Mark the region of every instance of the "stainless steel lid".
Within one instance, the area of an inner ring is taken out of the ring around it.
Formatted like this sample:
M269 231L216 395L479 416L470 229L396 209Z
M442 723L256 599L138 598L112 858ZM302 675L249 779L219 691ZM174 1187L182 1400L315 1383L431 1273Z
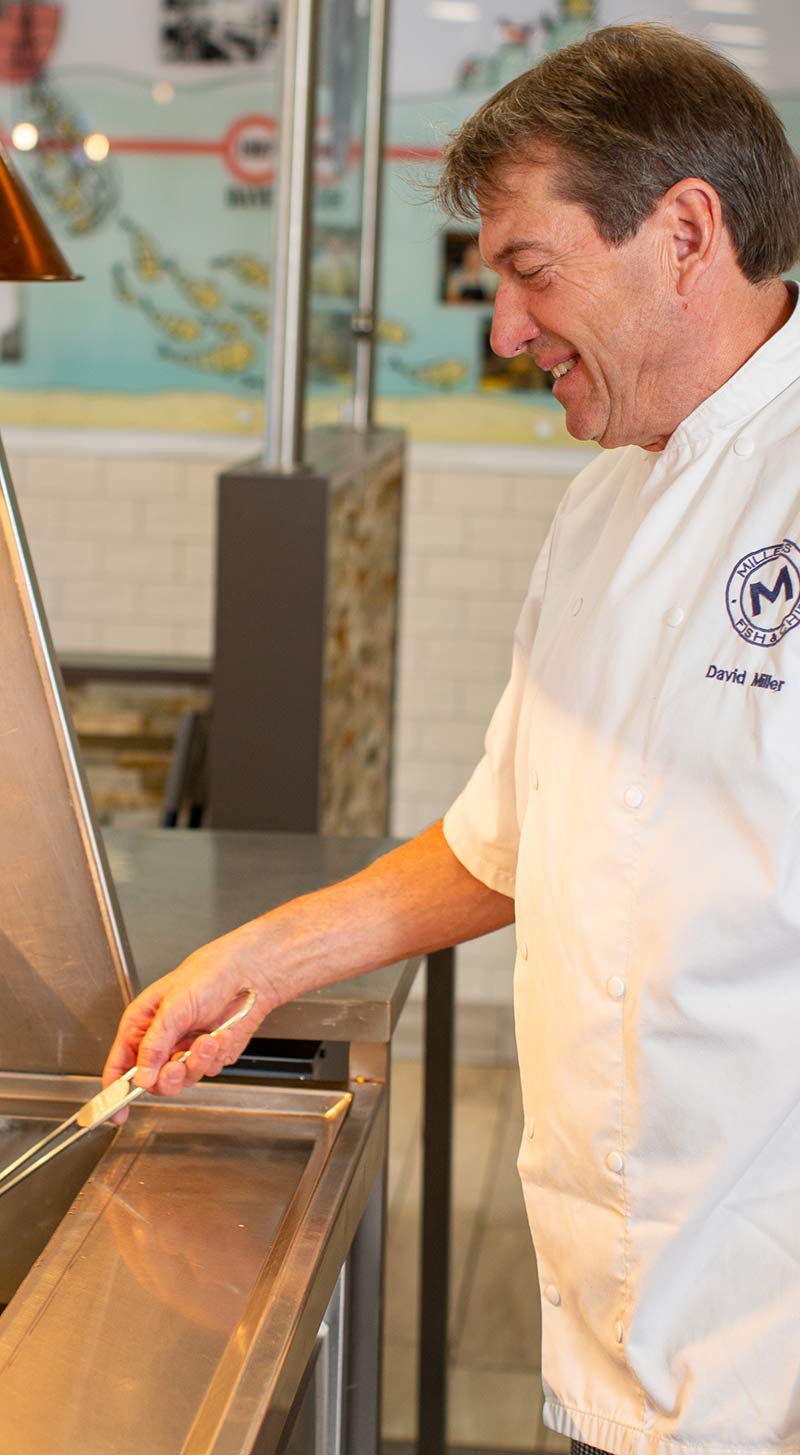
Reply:
M0 446L0 1070L96 1074L101 1069L122 1009L131 994L130 956L64 702L61 681L28 552L5 457Z

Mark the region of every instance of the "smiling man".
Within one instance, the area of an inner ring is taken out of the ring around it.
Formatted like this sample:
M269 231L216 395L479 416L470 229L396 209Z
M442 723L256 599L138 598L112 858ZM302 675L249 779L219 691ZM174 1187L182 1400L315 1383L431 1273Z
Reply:
M558 54L505 87L467 122L450 147L438 194L445 209L458 217L480 217L483 258L500 274L492 334L492 349L506 358L524 350L554 376L554 395L565 408L569 433L610 448L630 444L657 450L703 398L718 389L790 314L792 306L780 276L796 259L799 200L795 161L769 102L737 69L703 46L662 28L632 27L607 30Z
M248 1032L200 1038L184 1066L167 1059L185 1035L216 1023L243 983L259 992L250 1023L303 990L516 921L515 1009L525 1117L519 1165L539 1265L546 1422L577 1444L620 1455L800 1452L800 1056L800 550L800 334L795 287L781 280L800 250L800 178L777 116L755 85L718 54L665 28L612 27L552 56L492 97L452 140L438 190L449 212L480 217L482 255L499 276L492 340L498 354L529 353L552 377L571 434L603 446L568 490L536 566L516 631L510 680L488 729L485 755L446 818L354 879L270 913L200 950L128 1009L106 1069L109 1080L138 1060L140 1082L170 1093L236 1057Z
M559 186L567 162L545 146L539 159L498 166L492 190L481 195L482 243L485 259L502 277L493 312L492 349L505 358L525 351L554 376L553 393L565 410L567 428L577 439L594 440L608 450L631 443L657 451L700 401L715 391L790 314L792 303L780 277L759 280L758 288L743 275L716 190L703 178L683 178L669 188L633 237L618 244L608 242L580 203L565 200Z

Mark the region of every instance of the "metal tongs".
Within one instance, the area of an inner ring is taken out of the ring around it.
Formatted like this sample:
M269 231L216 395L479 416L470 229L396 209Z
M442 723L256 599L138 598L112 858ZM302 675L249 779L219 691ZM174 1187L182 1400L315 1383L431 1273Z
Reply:
M0 1171L0 1197L56 1156L145 1093L146 1087L130 1086L137 1069L136 1065L81 1106L78 1111L51 1131L35 1145L29 1148ZM248 988L237 992L236 1000L246 997L242 1006L222 1024L207 1034L217 1036L242 1020L251 1012L256 999L256 992ZM188 1047L175 1061L185 1062L192 1048ZM78 1128L70 1133L71 1127Z

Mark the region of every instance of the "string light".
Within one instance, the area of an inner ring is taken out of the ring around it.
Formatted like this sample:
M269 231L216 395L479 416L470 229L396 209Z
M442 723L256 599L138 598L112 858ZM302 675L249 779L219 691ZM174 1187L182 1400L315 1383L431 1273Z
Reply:
M20 151L29 151L35 148L39 139L38 128L31 122L23 121L18 123L12 128L11 137L13 146Z
M93 133L84 138L83 148L88 160L95 162L103 162L107 157L110 150L110 143L108 137L102 133Z

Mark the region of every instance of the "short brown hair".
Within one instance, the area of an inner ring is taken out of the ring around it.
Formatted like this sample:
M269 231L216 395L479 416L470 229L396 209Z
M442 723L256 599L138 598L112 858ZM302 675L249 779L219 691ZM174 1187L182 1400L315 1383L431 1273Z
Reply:
M555 173L558 196L583 206L608 244L618 245L634 235L669 187L688 175L701 178L716 188L741 269L753 284L778 276L792 266L800 251L800 172L778 116L762 91L737 66L698 40L656 23L606 27L552 54L498 91L451 137L436 190L437 200L452 217L475 218L481 205L503 190L497 173L507 164L556 156L564 162Z

